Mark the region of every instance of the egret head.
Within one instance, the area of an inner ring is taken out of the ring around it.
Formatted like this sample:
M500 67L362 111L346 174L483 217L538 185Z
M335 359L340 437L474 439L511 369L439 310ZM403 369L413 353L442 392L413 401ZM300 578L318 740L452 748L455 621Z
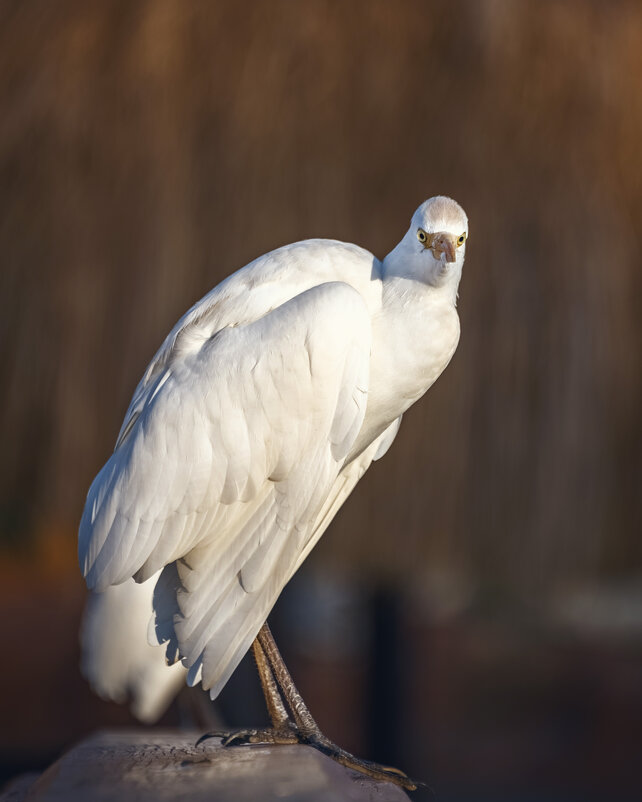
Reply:
M422 203L413 215L409 229L397 247L385 258L393 273L422 280L436 286L459 281L465 253L468 234L468 218L459 204L450 198L443 196L436 196Z

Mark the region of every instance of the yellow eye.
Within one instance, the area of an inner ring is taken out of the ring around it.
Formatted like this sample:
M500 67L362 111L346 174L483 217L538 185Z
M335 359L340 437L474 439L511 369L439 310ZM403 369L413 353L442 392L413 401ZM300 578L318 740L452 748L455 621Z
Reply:
M419 228L417 232L417 236L418 240L422 243L425 243L427 240L427 235L425 231L423 229Z
M457 247L459 247L464 244L464 243L466 239L466 235L465 233L461 235L460 235L458 239L457 240Z

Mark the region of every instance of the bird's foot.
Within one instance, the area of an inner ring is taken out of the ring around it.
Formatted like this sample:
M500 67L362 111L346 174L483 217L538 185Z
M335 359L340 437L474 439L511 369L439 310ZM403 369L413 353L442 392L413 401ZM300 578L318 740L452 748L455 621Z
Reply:
M320 732L313 732L308 734L299 733L299 742L309 745L348 768L381 781L389 781L407 790L415 790L420 787L426 787L425 783L410 778L402 771L394 767L384 765L356 757L332 742Z
M273 744L296 744L302 742L294 724L288 722L284 726L277 728L262 728L258 729L246 728L229 731L213 731L205 734L198 739L196 747L209 738L217 737L221 739L221 745L225 747L246 744L258 744L262 743Z
M288 722L279 728L241 729L228 732L216 731L204 734L197 742L197 746L207 739L214 737L221 738L221 744L225 747L246 744L299 744L311 746L342 765L350 769L380 781L389 781L407 790L415 790L419 787L425 787L424 783L412 779L399 769L356 757L332 742L320 732L312 731L306 732L299 730L293 722Z

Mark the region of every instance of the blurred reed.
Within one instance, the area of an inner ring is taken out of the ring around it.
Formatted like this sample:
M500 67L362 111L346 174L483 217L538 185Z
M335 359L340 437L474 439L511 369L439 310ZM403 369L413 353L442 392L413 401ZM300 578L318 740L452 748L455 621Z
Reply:
M0 6L0 369L1 387L0 527L5 547L23 543L36 528L63 527L72 540L88 484L109 453L134 386L162 338L187 307L224 276L266 250L297 239L323 235L358 242L382 257L400 238L416 205L431 194L451 194L468 210L471 232L461 296L462 341L452 364L423 402L410 412L391 453L372 469L319 547L317 559L421 582L433 570L449 571L475 582L532 595L577 578L625 574L640 569L642 344L640 245L642 214L642 94L642 5L629 3L480 0L476 2L323 2L144 2L60 0L57 4L5 2Z

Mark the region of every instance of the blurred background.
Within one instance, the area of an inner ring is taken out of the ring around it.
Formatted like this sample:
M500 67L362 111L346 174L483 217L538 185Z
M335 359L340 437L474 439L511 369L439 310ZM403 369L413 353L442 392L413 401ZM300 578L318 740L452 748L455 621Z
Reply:
M16 2L0 3L0 595L5 637L0 704L2 778L44 767L71 744L99 727L136 723L128 710L95 698L79 672L78 630L86 595L76 562L76 528L89 483L110 453L135 384L166 333L189 306L226 275L267 250L298 239L325 236L358 243L382 257L397 243L419 202L440 192L457 198L470 216L470 238L460 295L461 343L452 363L427 396L408 413L390 454L372 468L276 607L273 627L299 687L326 734L360 754L395 764L430 782L440 800L633 800L642 797L642 451L642 257L642 5L634 2L513 0L195 2L191 0ZM225 692L218 710L230 724L250 725L263 715L252 667L247 663ZM177 726L183 714L176 702L161 721Z

